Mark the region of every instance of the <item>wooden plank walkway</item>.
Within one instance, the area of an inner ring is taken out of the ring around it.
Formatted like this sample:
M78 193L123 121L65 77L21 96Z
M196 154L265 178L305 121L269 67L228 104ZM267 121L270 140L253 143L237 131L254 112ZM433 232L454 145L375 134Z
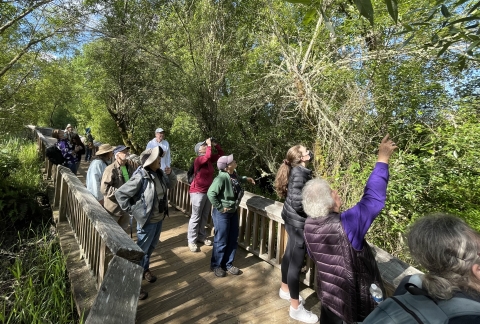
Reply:
M242 274L238 276L228 275L224 278L218 278L210 270L210 262L212 247L200 246L201 252L195 253L190 252L187 246L187 230L189 218L184 213L170 208L170 218L165 219L159 243L152 255L150 268L158 278L155 283L142 282L142 286L150 295L145 301L139 301L136 323L299 323L288 316L289 302L277 297L282 275L278 269L243 249L238 248L234 264L241 269ZM315 292L311 289L301 285L301 295L306 301L306 308L319 315L320 305ZM82 161L78 176L84 182L89 164Z

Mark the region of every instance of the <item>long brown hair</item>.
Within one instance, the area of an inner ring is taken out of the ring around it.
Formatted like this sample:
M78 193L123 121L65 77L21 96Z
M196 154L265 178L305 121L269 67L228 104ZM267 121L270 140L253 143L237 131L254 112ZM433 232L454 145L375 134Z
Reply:
M58 139L60 139L59 134L61 130L59 129L54 129L52 132L52 137Z
M286 155L286 159L284 159L277 172L274 184L275 191L280 198L286 198L287 194L287 190L290 171L292 167L298 166L301 162L302 155L301 148L304 146L300 145L295 145L288 150Z

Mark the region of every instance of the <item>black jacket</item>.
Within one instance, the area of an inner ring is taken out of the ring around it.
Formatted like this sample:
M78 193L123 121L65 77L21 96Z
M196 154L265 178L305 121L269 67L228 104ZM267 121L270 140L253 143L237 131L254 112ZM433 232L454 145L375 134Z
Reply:
M302 201L302 190L306 182L312 179L312 171L302 166L296 166L291 169L288 182L287 195L281 215L286 224L303 229L307 216L303 210Z

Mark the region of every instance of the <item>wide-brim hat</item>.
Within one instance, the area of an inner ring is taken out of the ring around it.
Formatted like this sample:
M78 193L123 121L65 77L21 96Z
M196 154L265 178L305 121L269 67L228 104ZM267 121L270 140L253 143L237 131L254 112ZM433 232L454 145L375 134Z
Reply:
M201 146L206 144L206 141L202 141L202 142L197 143L194 148L194 150L197 156L198 154L199 156L199 150Z
M114 150L114 146L113 148L110 144L104 144L100 145L98 150L95 155L101 155L105 154Z
M232 153L231 155L225 156L220 157L217 162L217 166L219 170L224 170L227 166L229 164L233 162L234 158Z
M140 159L144 168L152 164L155 160L159 158L159 156L163 155L163 150L161 147L157 146L156 147L152 149L148 149L142 152L140 156Z

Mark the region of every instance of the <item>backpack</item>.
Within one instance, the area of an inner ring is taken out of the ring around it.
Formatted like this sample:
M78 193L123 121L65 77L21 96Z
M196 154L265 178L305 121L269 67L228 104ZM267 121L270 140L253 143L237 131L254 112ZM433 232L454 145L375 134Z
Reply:
M45 150L46 156L49 160L51 162L54 164L59 165L63 164L65 160L60 149L55 145L53 145L49 147Z
M132 204L130 205L135 205L138 201L139 200L144 197L144 193L148 184L148 182L145 178L145 172L142 166L139 166L133 173L130 179L137 174L140 174L141 178L142 184L141 190L140 190L132 197L130 203Z
M144 199L144 193L148 184L148 182L145 178L146 172L143 168L142 166L139 166L133 173L130 179L134 177L136 174L140 174L142 183L142 186L140 190L131 198L130 202L132 206L138 203L138 202L141 198L143 203ZM165 193L161 203L163 205L163 209L162 212L164 212L166 216L169 216L168 211L168 202L167 193ZM159 169L162 176L162 178L160 181L164 182L164 175L163 170ZM169 182L167 177L167 183L164 183L167 188L168 188ZM144 207L146 210L146 206L144 203Z
M196 173L195 171L194 173L194 163L193 161L188 171L187 172L187 180L190 185L193 181L195 177Z
M427 324L448 324L450 319L460 316L480 316L480 303L469 299L458 297L454 297L448 300L435 301L432 297L429 296L425 290L421 289L421 278L417 275L412 275L405 287L409 291L403 295L395 296L391 297L380 303L377 307L362 323L363 324Z

